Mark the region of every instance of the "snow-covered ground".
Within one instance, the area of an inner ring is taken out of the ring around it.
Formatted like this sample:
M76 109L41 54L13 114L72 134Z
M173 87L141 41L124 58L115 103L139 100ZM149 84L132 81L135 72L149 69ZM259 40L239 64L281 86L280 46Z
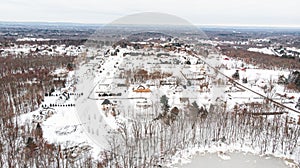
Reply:
M18 55L22 55L35 54L37 53L42 55L46 55L53 56L66 54L68 56L77 56L85 51L85 47L83 45L77 46L72 45L68 46L64 45L65 44L59 45L38 45L34 44L32 45L28 44L24 44L18 45L15 44L15 45L7 47L0 47L0 56L4 56L3 57L10 55L8 54Z
M261 48L248 48L248 51L256 52L270 55L280 56L284 56L299 57L300 51L300 49L298 49L294 47L280 48L276 48L278 49L271 47L265 47Z
M177 107L183 111L191 104L195 102L200 106L207 108L210 106L220 102L226 105L226 111L232 112L235 106L253 102L262 103L264 102L263 98L252 91L257 92L280 103L284 102L287 97L294 97L285 105L296 111L295 107L296 101L300 96L299 92L287 92L283 86L277 84L278 77L281 75L287 76L290 72L286 70L281 71L258 69L255 66L244 63L240 60L234 60L221 55L211 55L207 58L189 55L185 53L171 53L169 57L165 58L154 56L146 56L148 57L124 55L123 54L132 50L128 49L121 49L116 56L107 56L101 55L90 61L82 64L76 71L69 72L67 87L53 93L49 96L45 97L43 105L46 109L42 107L32 113L24 114L21 118L23 122L32 121L41 123L44 134L44 138L48 141L53 143L64 144L65 146L77 144L90 146L95 159L101 151L110 148L108 141L111 136L118 133L125 125L130 129L130 123L135 120L143 121L147 122L153 120L161 111L160 98L164 95L168 96L170 108ZM177 79L180 81L180 86L172 85L162 85L159 79L148 80L145 82L134 82L133 75L126 80L126 71L135 72L140 69L147 70L148 74L158 71L162 73L171 73L173 78L166 78L167 82ZM172 163L175 162L184 155L189 156L197 151L209 151L214 152L221 151L236 150L249 151L253 153L259 153L252 149L242 149L237 146L216 144L216 146L193 148L175 154ZM231 76L238 69L240 78L237 82L252 90L244 90L230 83L224 75ZM296 120L300 114L299 113L288 110L288 116ZM140 84L151 91L149 92L136 92ZM179 64L161 63L175 58L181 61ZM56 49L61 52L67 50L62 45ZM116 95L99 96L102 92ZM224 67L219 69L220 73L216 72L213 68L218 67ZM288 95L284 98L280 97L276 93ZM242 78L247 78L247 83L242 84ZM195 63L201 59L207 63ZM270 85L274 87L268 91L265 91ZM190 61L191 65L185 64L186 60ZM206 74L196 74L200 70ZM110 103L104 104L106 98ZM63 70L58 70L54 73L59 73ZM202 81L195 78L203 78ZM63 94L69 94L68 98ZM278 153L277 156L284 156Z
M57 39L43 38L32 38L27 37L23 38L20 38L15 41L46 41L55 40Z
M270 55L276 55L276 53L274 52L275 51L270 48L249 48L248 51L257 52Z

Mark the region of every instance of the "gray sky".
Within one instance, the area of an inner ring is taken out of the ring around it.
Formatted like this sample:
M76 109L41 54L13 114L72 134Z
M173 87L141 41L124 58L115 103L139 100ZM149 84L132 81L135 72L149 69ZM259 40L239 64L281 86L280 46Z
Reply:
M62 0L0 0L0 21L32 21L55 22L95 23L108 23L127 15L142 12L159 12L171 14L185 19L193 24L206 25L265 25L270 26L274 25L281 26L295 26L300 27L300 0L251 0L247 1L239 0L68 0L70 1Z

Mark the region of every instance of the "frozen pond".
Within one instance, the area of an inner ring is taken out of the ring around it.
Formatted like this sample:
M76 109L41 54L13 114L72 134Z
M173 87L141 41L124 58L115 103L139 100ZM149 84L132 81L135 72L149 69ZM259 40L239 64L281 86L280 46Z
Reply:
M286 168L290 167L286 165L283 160L273 157L262 157L255 155L247 153L248 154L238 153L231 153L230 155L230 159L226 160L222 159L217 155L219 154L207 154L199 155L192 159L192 162L178 167L185 168L202 168L200 167L207 168Z

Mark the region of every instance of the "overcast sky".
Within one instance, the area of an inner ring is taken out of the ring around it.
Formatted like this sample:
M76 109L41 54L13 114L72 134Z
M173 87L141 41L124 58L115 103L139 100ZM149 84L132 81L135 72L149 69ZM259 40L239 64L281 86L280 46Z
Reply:
M62 0L0 0L0 21L21 21L64 22L87 23L108 23L124 16L141 12L159 12L171 14L187 20L193 24L202 25L262 25L293 26L300 27L300 0L218 0L68 0L70 1Z

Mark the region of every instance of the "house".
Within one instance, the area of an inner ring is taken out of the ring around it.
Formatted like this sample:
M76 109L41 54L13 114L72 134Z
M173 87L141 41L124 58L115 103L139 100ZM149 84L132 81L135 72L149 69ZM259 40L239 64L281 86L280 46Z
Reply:
M112 116L116 117L115 116L120 114L120 112L118 111L116 111L115 105L117 104L113 104L110 100L106 99L102 102L101 106L102 104L102 110L106 111L105 112L105 115L108 116L109 112Z
M233 79L238 80L239 78L239 70L236 70L236 71L232 76Z
M150 107L151 107L151 102L147 101L147 100L143 101L138 101L136 102L136 106L142 108L146 109Z
M62 97L63 95L67 101L68 100L70 99L70 94L65 91L62 93Z
M176 85L177 81L177 78L173 77L170 77L160 80L160 85Z
M277 82L279 84L284 84L282 85L287 84L288 84L288 80L287 77L286 79L284 75L280 75Z
M102 102L101 106L102 104L103 109L106 109L112 106L112 102L111 104L110 100L106 99Z
M184 103L182 104L187 105L189 104L189 98L187 97L180 97L179 100L180 98L180 103Z
M175 92L182 92L184 89L182 85L177 85L175 88Z
M138 92L139 93L146 92L150 92L152 91L148 88L143 87L145 86L140 85L137 89L133 90L133 92Z
M97 91L102 92L108 92L112 90L112 84L99 84L98 87Z

